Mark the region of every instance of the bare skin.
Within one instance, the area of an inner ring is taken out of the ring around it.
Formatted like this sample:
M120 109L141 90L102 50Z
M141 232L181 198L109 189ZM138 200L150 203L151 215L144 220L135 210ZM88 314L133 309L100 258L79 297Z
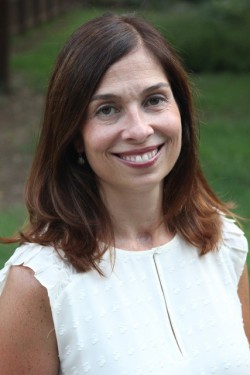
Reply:
M244 326L245 332L248 339L250 345L250 307L249 286L249 281L247 269L247 266L245 266L242 276L241 276L238 288L238 293L242 306L242 310Z
M158 64L142 50L140 50L114 65L102 83L92 104L89 119L83 130L83 143L79 142L78 151L85 152L92 167L98 176L101 193L112 219L116 247L134 250L144 250L158 246L171 240L173 235L163 223L162 207L163 179L171 170L179 155L181 144L181 121L179 112L166 78ZM38 282L30 269L23 267L12 267L4 291L0 299L0 374L17 375L57 375L59 371L59 364L56 340L47 292ZM249 307L249 291L246 267L239 284L239 296L241 301L245 328L248 339L250 340ZM135 156L145 155L145 168L142 168L144 161L128 160L130 156Z
M128 249L136 251L145 250L164 244L171 240L173 236L163 223L163 218L161 209L162 201L162 186L157 186L152 189L143 188L138 191L134 190L131 191L126 194L117 194L115 190L110 191L107 188L103 194L103 198L113 220L113 226L115 237L115 244L117 248L124 249ZM112 201L112 205L108 203Z
M26 267L18 266L11 268L4 290L0 298L0 351L1 355L0 364L0 373L11 375L58 375L59 371L59 364L56 341L48 297L46 290L35 278L32 271Z
M134 250L143 250L158 246L169 241L174 236L163 223L162 203L163 191L163 180L173 168L180 154L182 134L181 115L167 78L161 66L145 48L141 47L133 51L110 67L104 76L90 103L87 118L82 130L82 139L79 139L76 145L78 152L84 152L90 165L97 176L101 193L112 219L116 247Z
M33 276L33 272L29 269L25 267L12 267L9 274L4 290L0 298L0 350L1 354L0 365L0 373L11 375L58 375L59 369L59 364L56 341L47 293L46 291ZM250 324L249 301L249 285L248 280L247 269L246 266L239 283L238 293L242 304L243 318L246 335L250 343Z
M106 73L90 105L89 116L82 132L82 141L78 143L77 148L79 152L85 152L89 162L98 177L102 196L112 219L116 247L123 249L144 250L158 246L171 240L173 235L163 223L162 211L163 179L170 171L179 155L181 139L181 121L179 112L167 80L160 65L149 55L145 49L141 48L133 52L113 65ZM132 168L124 156L140 154L140 150L148 146L154 146L163 142L164 146L157 161L148 168ZM249 289L246 267L239 283L239 297L241 301L246 334L250 342L250 334ZM117 154L124 157L117 158ZM148 94L144 96L145 89Z

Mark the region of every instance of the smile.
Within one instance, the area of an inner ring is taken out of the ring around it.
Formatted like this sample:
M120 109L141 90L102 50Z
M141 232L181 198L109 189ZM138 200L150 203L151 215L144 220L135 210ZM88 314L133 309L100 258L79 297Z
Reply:
M146 152L142 154L136 155L126 156L121 156L123 155L119 156L124 160L131 162L142 163L146 162L152 159L157 154L158 150L159 149L156 149L150 152Z
M128 152L113 154L117 157L124 163L128 165L129 166L136 168L137 167L148 167L154 164L158 158L160 153L160 149L161 149L163 145L158 146L150 147L140 150L136 150Z

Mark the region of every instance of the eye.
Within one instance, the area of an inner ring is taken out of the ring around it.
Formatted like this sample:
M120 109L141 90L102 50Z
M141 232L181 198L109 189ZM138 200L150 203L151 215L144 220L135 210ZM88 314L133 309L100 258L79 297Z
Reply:
M145 105L147 107L153 106L154 107L159 106L167 101L166 97L165 97L161 95L154 95L150 97L146 100Z
M99 116L104 116L102 117L111 116L117 113L118 111L119 110L112 105L105 105L101 106L96 112L96 115Z
M155 95L150 97L146 100L145 105L146 107L153 106L158 106L165 102L166 102L166 98L163 96L157 95Z

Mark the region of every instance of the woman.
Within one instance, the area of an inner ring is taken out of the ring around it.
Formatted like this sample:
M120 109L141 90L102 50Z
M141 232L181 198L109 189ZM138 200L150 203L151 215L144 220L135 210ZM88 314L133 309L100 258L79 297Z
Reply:
M220 201L209 187L202 173L197 156L196 133L191 95L186 74L173 50L157 31L145 21L133 16L104 15L81 26L72 36L60 54L49 86L42 131L27 186L26 200L30 218L29 226L14 241L20 241L22 245L5 265L0 277L2 292L0 300L0 373L45 375L64 374L120 375L213 374L250 374L249 338L248 283L246 265L247 243L242 231L235 225L227 205Z

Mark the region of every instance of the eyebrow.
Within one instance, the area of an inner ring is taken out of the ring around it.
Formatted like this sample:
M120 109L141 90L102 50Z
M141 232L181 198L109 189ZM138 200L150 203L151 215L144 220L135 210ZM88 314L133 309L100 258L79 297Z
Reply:
M106 93L108 94L100 94L94 95L91 99L91 103L92 101L101 100L111 100L117 98L117 95L110 93ZM161 82L159 83L154 85L146 88L142 91L142 95L144 95L152 91L159 89L163 87L170 87L170 84L165 82Z

